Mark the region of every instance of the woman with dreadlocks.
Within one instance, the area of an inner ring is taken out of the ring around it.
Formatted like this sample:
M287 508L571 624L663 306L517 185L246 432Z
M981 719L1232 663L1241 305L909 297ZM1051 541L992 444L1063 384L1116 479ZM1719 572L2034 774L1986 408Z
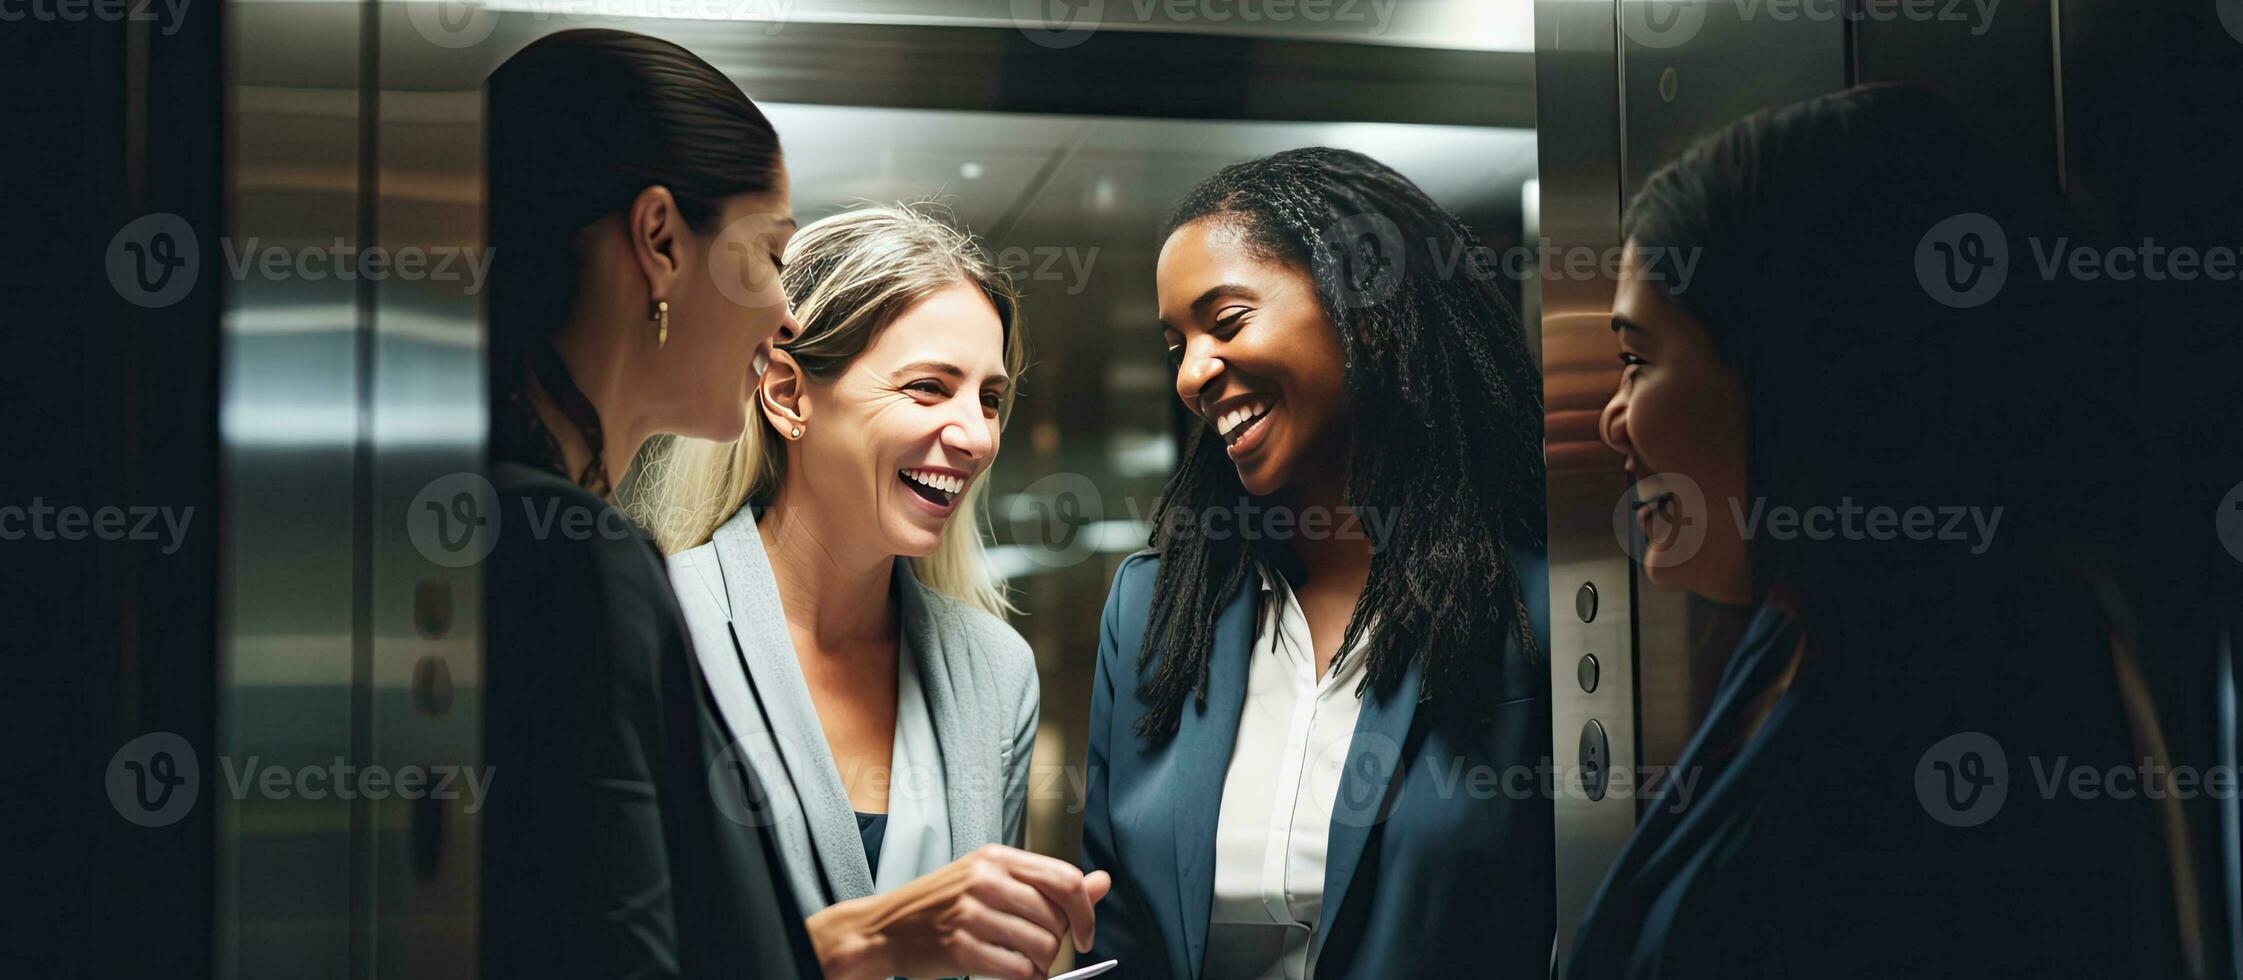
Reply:
M1538 380L1516 314L1487 279L1439 274L1436 257L1478 246L1474 234L1399 173L1357 152L1307 147L1228 167L1199 185L1168 218L1157 268L1158 307L1181 402L1200 421L1155 513L1153 547L1121 564L1104 610L1092 704L1083 866L1113 874L1091 959L1118 958L1125 977L1525 976L1546 972L1552 934L1551 808L1538 768L1548 754L1547 674L1534 629L1546 606L1539 558L1543 484Z

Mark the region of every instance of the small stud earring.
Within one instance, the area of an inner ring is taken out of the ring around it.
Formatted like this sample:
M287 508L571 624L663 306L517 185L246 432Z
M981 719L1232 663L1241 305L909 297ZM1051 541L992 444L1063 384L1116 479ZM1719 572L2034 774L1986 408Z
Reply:
M803 434L803 428L799 425L792 428L790 438L799 439Z
M650 318L658 321L658 348L665 346L668 328L668 304L666 300L658 300L655 304L655 312Z

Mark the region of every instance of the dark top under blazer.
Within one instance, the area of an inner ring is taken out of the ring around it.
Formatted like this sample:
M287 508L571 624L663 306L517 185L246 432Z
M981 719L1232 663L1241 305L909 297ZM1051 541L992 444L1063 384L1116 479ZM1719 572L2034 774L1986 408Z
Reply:
M495 546L484 566L488 594L485 759L493 774L483 819L482 975L496 977L789 977L818 975L801 916L778 873L776 851L763 827L725 815L760 813L761 790L724 753L730 741L700 677L663 564L651 542L598 498L553 473L510 463L493 467L498 499ZM603 519L577 525L572 511Z
M1538 785L1549 747L1547 667L1520 656L1514 640L1486 661L1501 672L1498 695L1481 705L1418 704L1419 674L1415 669L1390 693L1366 692L1337 796L1326 865L1318 977L1540 977L1547 973L1553 933L1552 802ZM1114 890L1099 906L1096 947L1083 961L1121 960L1112 977L1199 977L1211 911L1218 809L1243 703L1261 589L1251 574L1218 617L1204 704L1187 704L1174 737L1149 743L1132 730L1148 706L1139 697L1138 657L1157 572L1157 555L1147 552L1122 562L1104 609L1092 698L1082 867L1110 872ZM1539 564L1521 562L1528 608L1544 610L1546 589Z

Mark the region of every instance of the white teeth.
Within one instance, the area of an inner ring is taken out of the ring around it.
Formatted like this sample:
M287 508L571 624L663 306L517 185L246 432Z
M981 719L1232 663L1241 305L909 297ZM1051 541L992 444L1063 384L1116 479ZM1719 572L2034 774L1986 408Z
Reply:
M1217 427L1220 434L1230 436L1238 425L1266 410L1266 405L1259 403L1251 403L1225 413L1219 417Z
M902 470L901 473L907 478L927 486L953 494L961 492L965 484L965 478L944 474L913 470Z

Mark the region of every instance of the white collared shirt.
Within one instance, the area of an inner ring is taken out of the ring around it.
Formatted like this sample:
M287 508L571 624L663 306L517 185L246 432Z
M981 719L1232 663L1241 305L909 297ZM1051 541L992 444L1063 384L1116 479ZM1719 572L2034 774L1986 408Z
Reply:
M1225 779L1217 826L1212 909L1202 974L1205 980L1303 980L1312 975L1323 937L1313 934L1323 908L1326 854L1333 806L1362 703L1354 692L1362 677L1368 629L1331 675L1317 678L1314 647L1305 615L1286 581L1265 569L1261 573L1265 602L1249 664L1246 697Z

